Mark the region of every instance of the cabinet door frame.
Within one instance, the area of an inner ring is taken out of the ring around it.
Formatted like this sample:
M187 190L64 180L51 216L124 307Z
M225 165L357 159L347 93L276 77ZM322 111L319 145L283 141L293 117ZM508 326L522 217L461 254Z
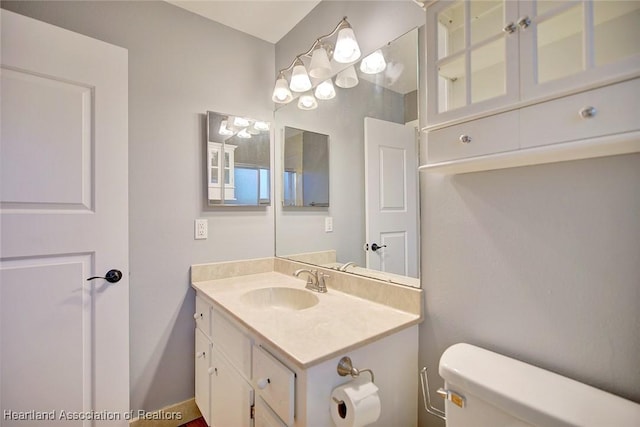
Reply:
M597 66L595 62L594 27L594 0L580 0L560 7L538 16L536 12L537 2L533 1L518 2L519 6L519 17L530 17L530 24L527 28L518 30L520 47L520 89L522 102L529 102L574 93L587 89L616 82L639 75L640 53L605 65ZM580 5L582 12L582 45L583 69L576 73L540 84L538 84L538 55L537 48L538 26L542 23Z
M426 34L427 46L426 53L427 75L427 125L430 126L506 106L519 100L520 96L519 90L518 31L512 33L497 31L495 35L480 42L471 45L470 32L470 4L468 0L464 1L464 15L465 39L464 48L460 51L439 60L438 55L438 14L456 2L447 0L438 2L427 8L426 17ZM505 94L474 103L471 102L471 89L473 84L471 74L471 53L476 50L500 39L505 39ZM465 64L465 98L465 105L455 109L439 112L439 82L438 63L442 61L463 56ZM503 27L517 20L518 12L518 2L504 0L503 5Z

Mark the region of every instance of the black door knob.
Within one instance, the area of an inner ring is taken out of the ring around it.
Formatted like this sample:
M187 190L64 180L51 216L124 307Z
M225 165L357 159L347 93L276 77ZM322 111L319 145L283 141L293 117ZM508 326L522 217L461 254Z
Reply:
M112 269L107 272L104 277L96 276L85 279L88 281L96 279L103 279L110 283L116 283L121 280L122 276L122 272L121 271L116 269Z
M379 245L375 243L374 242L371 246L372 251L377 251L379 249L386 247L386 245Z

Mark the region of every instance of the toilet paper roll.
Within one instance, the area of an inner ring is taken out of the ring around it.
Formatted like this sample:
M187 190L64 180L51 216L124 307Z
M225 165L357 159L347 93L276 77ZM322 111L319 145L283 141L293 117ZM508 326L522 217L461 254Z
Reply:
M336 427L362 427L377 421L380 415L381 409L381 404L378 392L378 387L370 381L363 379L357 379L334 389L331 394L331 416Z

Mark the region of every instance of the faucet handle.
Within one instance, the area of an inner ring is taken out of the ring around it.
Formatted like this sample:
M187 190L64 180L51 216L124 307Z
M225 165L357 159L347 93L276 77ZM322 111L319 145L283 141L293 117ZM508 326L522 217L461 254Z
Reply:
M318 276L318 288L320 292L327 292L326 282L325 280L331 277L331 276L325 273L319 271Z

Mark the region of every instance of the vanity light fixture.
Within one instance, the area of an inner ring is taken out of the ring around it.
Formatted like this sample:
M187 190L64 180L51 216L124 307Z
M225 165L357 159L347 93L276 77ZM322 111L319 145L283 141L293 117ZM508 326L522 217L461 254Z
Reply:
M254 128L259 131L268 131L270 127L269 123L268 122L260 121L256 121L254 124Z
M335 80L335 84L340 87L346 89L351 88L356 86L359 82L356 71L353 64L339 73L338 74Z
M286 104L292 101L293 95L289 89L288 84L283 72L280 72L277 80L275 85L272 97L273 102Z
M360 69L363 73L370 74L376 74L383 71L386 67L386 62L382 51L379 49L362 59L360 65Z
M360 59L361 53L354 32L345 16L330 33L318 37L308 51L296 55L290 65L280 70L273 91L272 100L277 103L284 104L291 102L293 98L291 91L300 93L309 91L317 82L324 82L330 78L332 72L330 60L332 56L337 63L350 63ZM336 94L331 95L330 89L326 85L320 92L329 98L324 98L316 92L319 99L330 99ZM335 48L326 41L337 33ZM306 98L305 102L298 102L299 108L307 109L300 105L311 105L310 99ZM310 59L308 72L303 61L305 57ZM317 101L310 92L309 94L314 100L315 104L312 108L317 108ZM286 75L291 72L289 83Z
M246 139L251 138L251 135L247 129L248 128L244 128L238 132L237 135L240 138Z
M220 126L218 132L221 135L226 136L230 136L234 134L233 130L232 130L227 127L228 125L228 119L225 119L221 121Z
M249 126L250 123L247 119L242 117L236 116L233 121L233 125L240 128Z
M317 100L311 92L308 92L303 94L299 97L298 104L298 108L302 109L303 110L312 110L317 108L318 106Z
M327 79L318 85L315 90L315 98L322 100L327 100L332 99L336 96L336 92L331 79Z

